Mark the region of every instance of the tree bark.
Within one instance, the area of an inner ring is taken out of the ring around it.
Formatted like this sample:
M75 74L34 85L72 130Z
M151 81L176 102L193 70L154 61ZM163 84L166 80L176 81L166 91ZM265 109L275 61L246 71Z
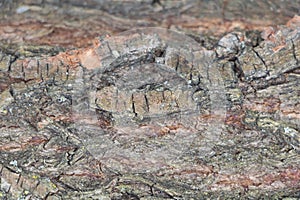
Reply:
M300 198L300 119L299 86L300 32L299 1L188 1L110 1L106 0L72 1L47 0L35 1L4 1L0 5L0 139L0 169L1 174L0 195L3 199L211 199L255 199L266 198L277 199Z

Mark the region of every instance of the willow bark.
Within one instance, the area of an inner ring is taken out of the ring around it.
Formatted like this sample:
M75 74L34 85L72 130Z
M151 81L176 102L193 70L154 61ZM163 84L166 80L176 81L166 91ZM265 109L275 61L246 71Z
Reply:
M36 199L183 199L221 198L225 199L300 198L300 105L299 100L300 60L300 32L299 1L191 1L137 1L81 0L67 1L52 0L34 1L4 0L0 5L0 163L0 196L5 199L29 198Z

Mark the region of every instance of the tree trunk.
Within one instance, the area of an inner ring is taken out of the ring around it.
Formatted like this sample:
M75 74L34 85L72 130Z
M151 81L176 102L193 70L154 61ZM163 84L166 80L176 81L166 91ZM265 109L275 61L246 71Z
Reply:
M72 1L44 0L2 1L0 19L0 170L1 174L0 195L3 199L229 199L300 199L300 105L299 100L300 60L300 32L299 1L284 2L280 1L168 1L110 1L106 0Z

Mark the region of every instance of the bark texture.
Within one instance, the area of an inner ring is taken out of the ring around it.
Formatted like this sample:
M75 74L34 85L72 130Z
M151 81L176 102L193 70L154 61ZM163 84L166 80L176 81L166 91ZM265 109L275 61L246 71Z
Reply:
M0 3L0 162L0 198L5 199L224 199L300 199L300 86L300 30L299 1L191 1L145 1L123 1L95 0L81 1L39 0L11 1L5 0Z

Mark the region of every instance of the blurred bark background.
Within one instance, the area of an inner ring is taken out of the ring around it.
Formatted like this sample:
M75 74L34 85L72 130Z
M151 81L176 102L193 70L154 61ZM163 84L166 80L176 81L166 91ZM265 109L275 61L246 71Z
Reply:
M286 1L188 0L44 0L0 0L0 166L0 198L5 199L227 199L300 199L300 114L299 89L300 71L300 1ZM131 155L141 155L153 147L158 148L164 145L166 153L175 146L180 151L169 158L135 158ZM116 91L125 96L117 98L126 101L126 92L131 94L130 104L124 106L125 114L109 103L114 100L108 96ZM154 101L167 102L179 94L174 116L155 107ZM73 108L88 102L85 91L93 90L95 97L94 107L88 105L89 111L76 113ZM148 27L159 27L176 31L169 33L162 29L146 29L158 34L147 33L149 37L135 37L137 31L121 33L130 30ZM217 82L224 95L224 99L214 101L208 85ZM214 103L223 104L225 110L224 119L211 112L210 107ZM184 71L198 56L203 60L198 71ZM182 117L181 108L193 109L194 103L202 108L196 111L200 117L188 113ZM158 85L168 80L170 94L164 93L162 98ZM162 60L177 69L174 71L163 68L152 69ZM100 62L105 67L105 62L110 62L110 68L102 71L95 67ZM210 128L213 121L222 123L221 128ZM130 46L130 53L121 48L124 42ZM183 91L191 92L186 99L180 99ZM136 70L120 66L135 65L141 63ZM116 56L115 60L106 59L105 54ZM166 45L183 51L169 51ZM186 142L187 134L192 135L193 141ZM107 43L111 48L109 52L102 46ZM195 100L195 92L204 101ZM203 123L198 129L192 122ZM76 87L82 79L85 86ZM137 87L144 82L148 88ZM103 55L103 59L97 60L98 55ZM199 78L195 83L194 72ZM212 66L212 72L204 66ZM149 75L154 82L147 81ZM85 115L93 116L97 119L91 119ZM148 74L143 77L138 72ZM181 39L183 44L177 44ZM131 121L128 126L126 120ZM73 125L80 122L80 126Z

